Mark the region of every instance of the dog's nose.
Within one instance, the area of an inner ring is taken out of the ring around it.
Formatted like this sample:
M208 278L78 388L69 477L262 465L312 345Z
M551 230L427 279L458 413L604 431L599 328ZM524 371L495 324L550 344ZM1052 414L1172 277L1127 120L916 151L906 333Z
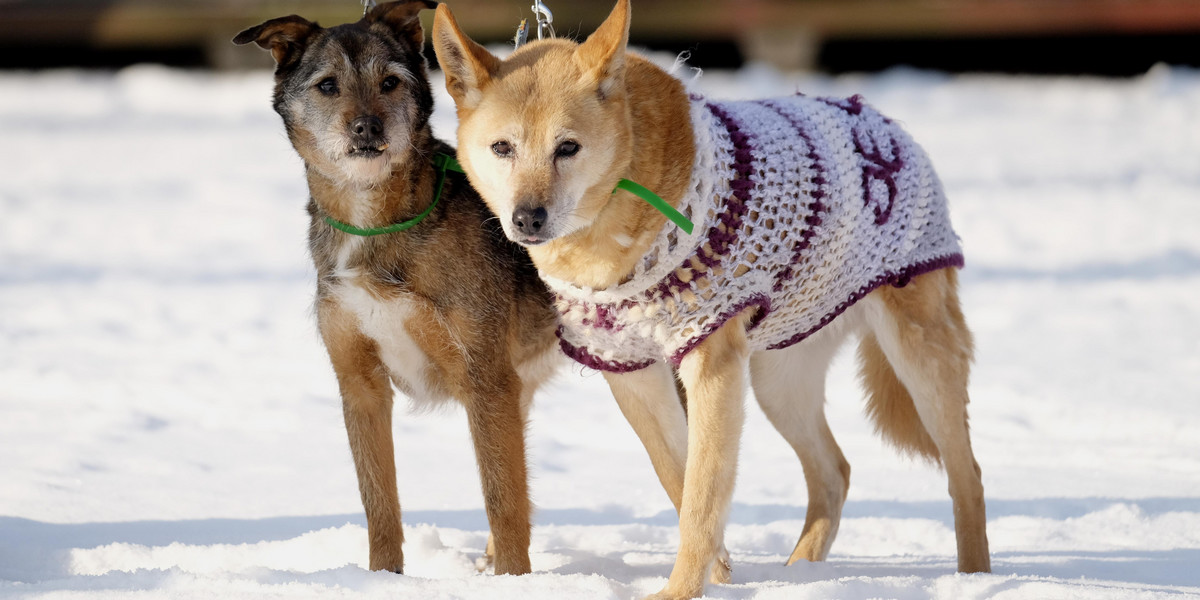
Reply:
M538 207L534 208L524 207L520 207L515 210L513 214L513 223L520 232L527 235L532 235L538 233L546 222L548 215L547 210L543 207Z
M372 138L380 136L383 132L383 123L378 117L372 116L361 116L351 121L350 128L354 135L363 138Z

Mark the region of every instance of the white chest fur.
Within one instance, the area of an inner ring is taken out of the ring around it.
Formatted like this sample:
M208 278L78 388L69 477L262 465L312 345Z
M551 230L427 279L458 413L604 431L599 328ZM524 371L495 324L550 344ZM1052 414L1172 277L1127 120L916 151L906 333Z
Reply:
M339 260L338 276L340 281L333 286L332 292L343 309L357 315L361 332L376 342L380 357L395 386L416 402L429 402L442 400L447 397L429 379L429 359L413 339L405 325L413 313L413 301L402 295L384 300L375 296L359 285L356 270L344 268L345 260ZM341 259L349 253L343 251Z

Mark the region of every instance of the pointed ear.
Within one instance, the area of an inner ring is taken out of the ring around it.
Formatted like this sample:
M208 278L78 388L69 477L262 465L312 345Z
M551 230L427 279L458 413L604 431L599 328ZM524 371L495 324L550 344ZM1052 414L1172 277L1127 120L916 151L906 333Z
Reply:
M629 0L619 0L606 20L575 51L575 59L585 76L598 85L598 92L603 100L624 85L625 52L628 40L631 9Z
M296 15L283 17L269 20L259 25L244 30L233 39L233 43L240 45L255 42L262 48L270 50L279 67L285 67L298 60L311 35L321 28L316 24Z
M420 21L418 17L420 11L424 9L433 9L438 6L438 2L434 0L401 0L381 4L372 9L363 19L369 23L381 23L388 27L398 40L410 40L418 51L424 46L424 36Z
M449 9L444 3L437 7L433 30L433 42L436 55L445 76L447 90L460 108L470 109L475 107L480 99L480 90L499 69L500 60L478 44L467 37L459 28Z

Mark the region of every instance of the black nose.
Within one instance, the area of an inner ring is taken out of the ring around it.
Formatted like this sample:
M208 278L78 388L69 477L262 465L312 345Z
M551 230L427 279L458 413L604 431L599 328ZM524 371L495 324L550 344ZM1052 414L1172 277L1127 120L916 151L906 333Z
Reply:
M378 117L372 116L360 116L352 121L350 125L350 129L355 136L365 139L370 139L378 137L383 133L383 123Z
M518 207L513 214L513 223L520 232L528 235L532 235L538 233L546 222L548 215L547 210L543 207L532 208L526 207Z

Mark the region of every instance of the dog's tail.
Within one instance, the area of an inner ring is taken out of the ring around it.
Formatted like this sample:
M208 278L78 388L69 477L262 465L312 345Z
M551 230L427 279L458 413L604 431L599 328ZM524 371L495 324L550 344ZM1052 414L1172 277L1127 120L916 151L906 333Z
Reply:
M925 459L933 463L940 463L939 451L920 418L909 391L898 378L879 345L873 333L863 334L859 347L860 378L867 393L866 412L873 422L877 433L903 453Z

